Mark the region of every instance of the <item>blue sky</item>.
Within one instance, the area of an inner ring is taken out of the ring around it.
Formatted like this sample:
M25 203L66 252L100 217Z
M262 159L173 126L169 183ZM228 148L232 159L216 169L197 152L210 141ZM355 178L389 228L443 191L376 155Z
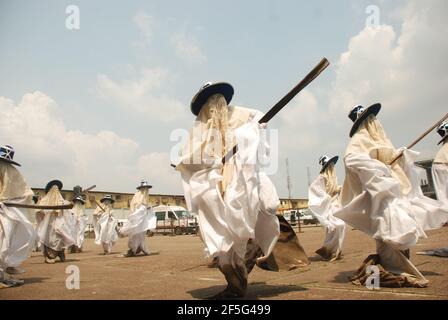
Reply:
M25 175L33 186L41 186L54 177L65 179L67 185L96 183L102 189L129 191L143 178L154 180L155 192L182 192L179 177L160 166L173 144L168 138L174 128L189 128L193 119L188 107L191 98L203 82L223 80L232 83L235 88L234 104L255 108L265 111L293 86L325 55L332 63L331 67L309 87L307 91L269 125L279 129L280 138L279 171L272 177L281 196L287 196L284 159L289 158L294 197L307 197L307 181L306 168L310 167L314 179L319 170L317 160L321 154L343 154L351 124L346 116L352 100L367 104L386 100L390 105L385 126L397 146L405 144L439 117L446 108L442 103L444 95L432 85L439 75L422 73L430 49L420 46L427 32L434 30L443 34L446 29L438 27L437 13L447 7L443 1L354 1L171 1L2 1L0 5L0 97L4 97L3 110L11 116L14 108L21 109L22 98L29 93L30 104L44 104L40 112L48 112L47 123L62 123L57 140L46 128L33 128L32 113L39 109L30 106L27 112L26 132L12 129L1 131L0 142L14 144ZM65 25L67 5L77 5L80 10L80 30L68 30ZM378 30L366 30L367 5L377 5L381 13L381 25ZM407 109L421 112L421 123L412 119L396 126L397 121ZM421 146L425 156L429 157L437 150L433 143L438 138L434 136ZM429 63L443 75L447 70L440 57L436 55ZM99 144L84 149L81 142L91 138ZM445 37L438 37L440 54L445 54ZM389 83L381 84L384 80L378 69L389 71ZM363 40L379 51L363 52ZM368 81L371 90L367 93L357 86ZM424 86L408 83L416 75ZM417 48L417 52L401 54L403 48ZM417 94L411 106L404 97ZM429 112L421 111L422 104L433 106ZM422 7L429 8L427 16L421 17ZM338 164L339 177L343 179L342 165ZM78 159L90 159L88 167ZM413 88L427 89L423 92L412 92ZM104 131L115 135L100 135Z

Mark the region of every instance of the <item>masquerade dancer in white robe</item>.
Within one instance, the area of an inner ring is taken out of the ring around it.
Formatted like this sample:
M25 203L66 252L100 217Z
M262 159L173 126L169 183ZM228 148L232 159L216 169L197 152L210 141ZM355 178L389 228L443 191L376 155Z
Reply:
M43 246L43 253L45 258L45 262L51 264L55 263L55 260L58 256L61 262L65 262L65 249L76 243L73 233L67 220L67 214L64 214L64 210L41 210L36 213L37 229L37 234L40 242ZM60 192L63 186L62 182L58 180L54 180L49 182L45 188L46 195L39 200L38 205L55 206L62 205L66 205L71 202L64 200Z
M81 253L85 237L85 229L88 221L88 217L85 213L85 200L81 195L77 195L73 200L74 205L72 209L67 212L67 220L69 221L70 229L72 230L73 236L75 240L75 244L70 247L70 253Z
M14 154L14 149L10 146L0 146L0 288L5 288L17 286L23 284L22 280L15 279L11 278L10 274L22 273L18 268L23 261L30 255L35 245L35 232L33 226L26 216L26 209L5 206L4 202L24 204L33 204L32 199L33 193L20 173L15 166L21 166L13 160Z
M315 252L324 259L330 261L336 260L342 258L342 248L345 232L345 223L340 219L333 216L334 211L340 207L339 198L341 187L338 185L335 170L335 165L338 160L337 156L330 158L326 156L322 156L318 162L323 166L317 179L310 185L309 192L309 208L319 221L321 225L325 227L326 234L323 246Z
M153 230L156 228L157 224L155 213L149 205L149 189L153 187L143 180L138 188L137 186L138 192L133 197L130 204L130 208L132 212L128 219L121 228L119 232L121 236L128 236L129 238L128 244L129 250L125 256L129 257L137 255L141 252L145 255L149 255L150 253L145 244L146 234L148 230Z
M448 206L448 142L448 122L444 122L438 129L438 133L442 136L442 140L438 143L443 145L438 152L434 160L432 168L432 173L436 195L438 200L442 202Z
M118 223L117 219L113 216L112 211L112 205L114 201L110 195L107 195L100 200L102 204L102 209L104 210L96 225L95 233L97 236L94 242L98 245L102 245L105 255L110 254L113 246L118 239L118 233L117 231Z
M218 258L218 266L229 284L226 289L213 298L228 298L245 296L247 288L247 277L256 262L266 261L273 249L279 236L279 221L275 215L280 201L274 186L266 174L260 170L260 149L266 151L267 143L262 138L263 125L257 124L263 113L256 110L231 106L227 106L233 95L233 87L227 83L207 83L194 97L191 104L192 111L197 117L187 145L180 163L176 168L181 172L186 200L189 210L198 214L199 229L201 237L206 246L206 254L212 258ZM223 165L221 159L238 142L238 152ZM295 263L308 263L305 253L303 260Z
M398 153L390 142L376 117L381 107L379 103L366 108L357 105L350 113L349 117L354 123L350 135L351 139L345 154L346 176L341 194L341 202L342 208L333 214L355 228L373 237L377 245L377 254L371 255L366 259L352 279L352 283L364 285L370 275L366 270L369 265L376 265L380 271L380 285L384 287L402 287L406 286L419 287L427 287L428 281L409 260L409 249L416 244L420 237L426 237L424 231L439 228L448 220L448 210L442 207L439 202L424 196L419 186L419 180L414 163L416 152L409 150L404 150L404 155L390 167L389 163Z

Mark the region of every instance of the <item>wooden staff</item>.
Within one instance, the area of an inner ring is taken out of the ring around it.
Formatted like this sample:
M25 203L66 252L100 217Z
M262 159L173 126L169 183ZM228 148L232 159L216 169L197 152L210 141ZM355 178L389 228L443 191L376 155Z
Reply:
M97 187L95 186L97 185L92 185L92 186L88 188L83 191L84 192L88 193L89 191Z
M105 210L95 198L94 201L99 208L104 212L105 212ZM97 186L95 185L92 186L84 190L83 192L87 193L91 190Z
M52 206L46 205L26 204L22 204L10 202L5 202L4 205L8 207L24 208L28 209L49 210L57 210L72 209L74 205L71 203L72 204L60 205ZM85 190L86 193L96 187L96 185L93 185Z
M72 203L65 205L58 205L54 206L25 204L14 203L8 202L4 202L4 205L8 207L25 208L30 209L49 210L61 210L74 208Z
M443 118L430 128L426 131L419 137L408 146L407 145L407 149L411 149L413 147L424 138L431 132L441 124L448 118L448 112ZM390 165L393 165L403 154L403 152L400 152L390 163Z
M313 69L313 70L308 73L305 78L301 81L291 90L266 113L259 121L260 125L268 122L279 112L301 91L307 86L325 70L329 65L329 61L324 57ZM238 151L238 147L236 144L222 159L222 163L224 164Z
M267 123L279 112L301 91L307 86L325 70L329 65L329 61L324 57L305 77L302 81L301 81L270 109L259 121L260 124ZM236 144L222 159L223 164L227 162L238 150L238 146ZM176 165L172 164L170 165L174 168L176 168Z

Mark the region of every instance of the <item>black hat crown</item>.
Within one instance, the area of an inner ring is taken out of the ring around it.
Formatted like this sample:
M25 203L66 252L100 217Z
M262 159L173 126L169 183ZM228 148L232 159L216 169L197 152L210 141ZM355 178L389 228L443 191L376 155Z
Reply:
M190 107L193 114L197 116L209 97L215 94L222 94L226 101L228 105L232 99L234 93L234 89L229 83L223 82L208 82L201 86L199 90L193 98L190 104Z
M366 108L361 105L356 105L350 112L348 116L354 123L359 117L365 110L365 109Z
M110 201L112 203L116 202L115 201L112 197L112 196L108 194L104 196L100 201L102 204L105 201Z
M79 195L73 198L73 202L77 201L83 204L85 204L86 201L85 200L83 196L81 195Z
M0 160L16 165L20 166L20 164L19 164L13 160L15 152L13 147L9 145L3 145L1 146L0 147Z
M446 122L442 123L438 128L437 131L442 138L446 137L448 134L448 122Z
M48 182L45 188L45 193L48 193L52 187L56 185L60 192L61 189L62 191L63 185L63 183L59 180L53 180L49 182Z
M328 156L324 155L320 157L319 159L319 163L322 167L323 166L331 159Z
M331 164L336 165L337 162L339 158L338 156L331 157L331 158L325 155L324 155L319 158L319 163L322 167L321 169L321 173L325 171Z
M356 132L362 123L372 115L375 116L378 114L381 109L381 105L379 102L368 107L367 108L361 105L356 105L350 112L348 116L352 121L353 123L352 128L350 131L350 137L352 137Z
M3 145L5 146L0 146L0 157L1 157L8 160L13 160L15 152L13 147L8 145Z
M152 185L149 184L148 181L144 180L142 180L140 184L137 188L137 189L146 188L152 188Z

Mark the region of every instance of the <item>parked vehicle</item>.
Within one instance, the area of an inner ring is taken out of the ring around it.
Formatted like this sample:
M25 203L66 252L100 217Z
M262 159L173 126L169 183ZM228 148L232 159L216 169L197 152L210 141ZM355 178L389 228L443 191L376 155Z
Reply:
M299 218L303 223L304 225L313 224L318 224L319 222L318 220L312 213L309 209L301 209L303 210L298 210L299 214Z
M165 234L173 234L177 235L195 233L198 226L197 219L189 212L185 208L178 206L157 206L153 208L157 218L157 226L155 231L150 233L151 236L154 232Z
M290 223L291 226L295 226L297 224L298 220L298 210L297 210L291 209L293 210L287 210L283 212L283 216L288 223Z

